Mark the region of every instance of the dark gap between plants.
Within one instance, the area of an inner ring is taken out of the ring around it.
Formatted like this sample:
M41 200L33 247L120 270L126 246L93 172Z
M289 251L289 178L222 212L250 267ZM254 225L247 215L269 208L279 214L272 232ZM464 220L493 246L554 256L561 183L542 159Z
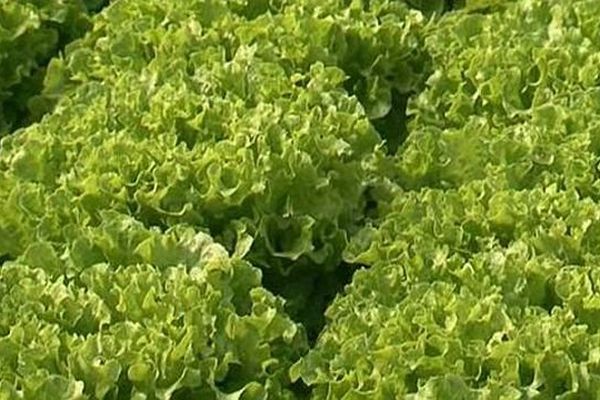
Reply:
M282 276L279 272L268 269L263 269L263 286L274 294L282 296L286 301L286 310L294 321L301 323L305 327L309 343L313 346L326 323L324 313L338 293L342 292L345 286L350 283L353 275L359 266L343 262L332 271L322 272L321 267L317 265L311 268L293 268L289 276Z
M104 7L108 6L109 2L109 0L85 0L85 3L86 7L90 13L94 14L100 12Z
M392 99L391 110L383 118L372 120L372 124L386 143L388 154L395 154L400 146L404 143L407 138L408 134L406 110L408 101L412 94L403 94L396 90L392 90Z
M0 256L0 266L7 262L12 261L15 259L13 258L7 254Z
M408 92L402 92L392 86L394 85L390 82L391 102L389 105L389 111L381 117L377 118L371 118L370 122L381 138L386 144L387 153L393 155L408 137L407 118L407 107L409 99L416 94L414 91ZM344 89L351 95L355 96L368 114L370 106L367 93L368 89L365 79L352 72L347 72L349 77L344 84ZM424 77L429 75L429 73L424 73Z

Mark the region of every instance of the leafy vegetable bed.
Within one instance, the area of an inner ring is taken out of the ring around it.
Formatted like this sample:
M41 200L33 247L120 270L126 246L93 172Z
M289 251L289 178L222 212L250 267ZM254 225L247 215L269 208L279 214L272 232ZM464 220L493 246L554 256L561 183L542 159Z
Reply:
M0 134L7 134L0 143L0 393L0 399L198 399L241 400L264 399L600 399L600 81L600 2L595 0L435 1L351 0L115 0L95 15L105 2L0 0Z

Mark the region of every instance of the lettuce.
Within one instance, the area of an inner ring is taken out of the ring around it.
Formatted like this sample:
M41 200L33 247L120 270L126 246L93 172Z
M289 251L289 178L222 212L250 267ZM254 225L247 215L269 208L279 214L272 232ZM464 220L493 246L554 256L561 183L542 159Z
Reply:
M433 72L427 81L427 88L410 102L408 108L410 135L395 162L396 179L403 187L457 187L470 181L485 178L494 179L500 187L524 189L555 184L562 188L574 188L586 195L597 197L596 171L597 153L596 131L598 108L598 77L596 69L599 41L594 26L598 13L598 3L583 1L568 3L532 1L517 3L504 12L487 14L457 13L449 14L436 25L426 39L426 46L433 59Z
M334 2L311 11L310 3L280 3L281 12L253 15L246 2L221 3L197 1L172 6L159 2L118 1L97 17L94 28L85 38L68 46L65 57L50 62L46 91L64 97L44 122L4 141L0 163L5 164L1 197L11 219L0 224L0 231L20 232L0 245L0 253L15 256L40 236L59 242L65 238L61 227L74 221L95 225L102 210L109 209L132 215L146 225L165 227L182 222L205 228L230 250L246 247L251 262L285 275L295 268L331 270L339 264L347 239L363 218L364 192L371 179L371 159L381 152L382 140L368 119L389 113L392 88L408 93L424 80L419 51L425 17L401 3L373 4L369 10ZM39 211L54 221L40 232L38 218L14 203L24 199L13 191L34 191L46 205L58 196L61 204Z
M101 228L83 231L60 257L48 245L36 244L17 261L6 263L0 271L0 333L0 377L3 392L11 398L174 398L183 396L248 399L267 398L291 398L286 366L297 359L306 346L302 328L283 313L283 301L261 287L260 271L238 258L232 258L207 235L186 227L175 227L166 233L148 230L132 218L108 213ZM95 263L88 267L80 252L86 246L98 249ZM129 260L122 257L131 250Z
M449 191L430 189L415 193L407 193L396 201L378 224L357 235L346 255L349 260L372 266L356 273L352 282L327 310L328 323L313 350L292 369L292 375L315 387L314 398L386 398L392 395L410 398L446 398L452 393L459 398L521 398L526 395L548 398L594 397L600 387L600 373L595 350L600 340L597 319L597 255L593 243L600 217L598 205L588 199L580 199L577 193L537 189L529 191L496 191L492 185L473 184Z

